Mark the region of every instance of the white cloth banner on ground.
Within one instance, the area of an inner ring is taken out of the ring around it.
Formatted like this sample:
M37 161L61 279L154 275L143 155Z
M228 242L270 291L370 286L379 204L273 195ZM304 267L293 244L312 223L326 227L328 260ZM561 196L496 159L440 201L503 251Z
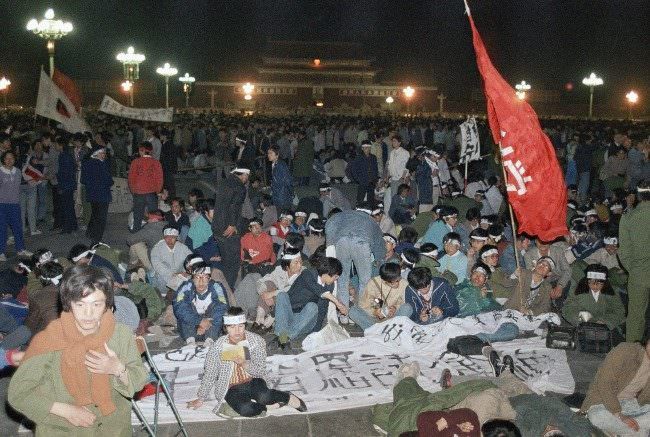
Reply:
M460 163L463 163L481 159L480 152L480 142L476 120L474 117L470 117L460 125L461 139Z
M59 88L45 72L41 70L37 100L35 110L35 114L54 120L60 123L66 131L73 133L90 131L90 128L83 118L77 111L74 105L62 89Z
M99 109L102 112L112 115L125 118L147 121L161 122L166 123L171 123L173 115L173 108L138 108L126 107L105 94Z
M269 387L293 392L305 401L311 413L359 407L391 402L396 372L401 363L416 361L420 363L421 375L417 380L426 390L437 391L441 389L437 383L443 370L448 367L454 375L474 375L482 377L491 375L489 363L484 356L459 356L446 351L447 338L474 332L491 332L507 320L515 323L523 330L533 329L551 316L534 318L524 317L520 313L503 311L468 319L453 319L453 323L440 323L428 326L418 326L405 317L385 322L366 331L366 337L350 339L297 355L277 355L268 357L267 366ZM537 392L551 391L567 394L573 393L575 384L566 357L565 351L545 348L544 340L536 337L494 344L499 353L512 355L515 363L515 374ZM216 401L208 400L200 410L188 410L185 406L186 402L195 398L203 372L203 363L207 351L201 347L186 346L154 357L155 362L169 384L184 422L194 422L220 420L212 411ZM160 423L169 423L174 421L171 411L161 400ZM153 417L153 397L138 402L147 417ZM268 413L273 415L294 414L295 410L286 407ZM133 423L139 422L134 415Z

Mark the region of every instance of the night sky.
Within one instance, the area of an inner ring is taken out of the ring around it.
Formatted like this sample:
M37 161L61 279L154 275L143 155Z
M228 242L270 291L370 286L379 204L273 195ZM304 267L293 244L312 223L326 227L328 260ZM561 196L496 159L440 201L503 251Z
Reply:
M31 17L41 18L47 7L53 7L57 16L73 22L75 30L58 44L56 62L62 71L74 78L116 79L121 77L121 66L114 58L130 44L148 57L141 67L141 78L156 79L155 68L168 60L182 72L188 71L199 80L218 80L220 76L252 72L268 39L353 41L363 43L382 71L380 79L401 83L416 82L434 84L449 96L469 96L471 90L480 87L469 27L461 0L397 1L380 0L328 1L302 0L289 1L143 0L92 0L82 1L0 0L0 75L7 75L13 82L12 99L28 103L36 86L40 65L48 66L44 41L24 29ZM576 85L569 98L586 98L587 92L580 82L592 69L604 78L605 84L598 98L621 103L624 92L634 87L645 102L650 96L650 35L650 0L474 0L469 2L476 22L496 66L511 84L525 79L535 87L562 91L568 81Z

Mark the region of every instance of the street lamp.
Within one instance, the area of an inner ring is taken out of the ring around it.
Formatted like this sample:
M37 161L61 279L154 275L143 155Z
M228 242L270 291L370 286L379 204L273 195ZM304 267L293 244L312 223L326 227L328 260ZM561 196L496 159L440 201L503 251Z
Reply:
M55 41L70 33L73 29L72 23L54 19L54 13L53 9L47 9L42 20L32 19L27 23L26 29L32 32L47 41L47 46L49 57L50 76L52 77L54 72L54 63Z
M415 93L415 89L410 86L406 86L402 91L404 95L407 100L407 112L409 112L410 114L410 110L411 100Z
M531 85L522 80L521 82L515 85L517 97L521 100L525 100L526 98L526 92L530 90L531 89Z
M392 96L388 96L385 100L386 103L390 105L390 104L394 103L394 98Z
M247 100L251 100L252 98L252 94L255 88L255 86L247 81L242 87L242 89L244 93L244 99Z
M589 118L592 118L593 112L593 97L594 87L603 85L603 79L599 77L594 73L592 72L589 77L583 78L582 83L590 88L589 112Z
M634 90L630 90L625 96L628 102L629 106L629 118L632 119L632 108L638 101L639 96L638 95ZM6 107L6 103L5 101L5 105Z
M145 61L145 55L137 53L135 53L134 47L130 46L127 49L126 53L120 52L116 57L117 60L123 64L124 76L125 81L130 83L129 90L130 106L134 106L133 97L133 85L139 78L139 64Z
M166 108L169 108L169 78L176 75L178 72L177 68L171 67L169 63L165 63L163 67L157 68L156 72L161 75L165 77L165 92L166 98L165 100L166 104Z
M11 84L11 83L7 78L3 76L0 80L0 90L3 94L4 107L7 108L7 99L8 89Z
M196 79L195 78L191 76L186 72L184 76L180 77L179 79L183 84L183 90L185 94L186 100L186 107L189 107L189 94L191 90L192 85L195 81Z

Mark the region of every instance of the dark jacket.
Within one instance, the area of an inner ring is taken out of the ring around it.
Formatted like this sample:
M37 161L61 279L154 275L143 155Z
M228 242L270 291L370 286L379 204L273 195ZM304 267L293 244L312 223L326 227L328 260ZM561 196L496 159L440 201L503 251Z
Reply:
M59 317L61 310L61 306L59 297L58 286L50 284L44 287L29 299L29 312L24 324L31 330L33 336L46 328L49 323Z
M164 220L171 226L180 231L183 226L190 227L190 223L188 215L183 212L182 211L178 221L170 210L164 215Z
M112 201L111 190L113 183L113 179L111 174L108 160L103 161L98 159L90 158L82 161L81 170L81 183L86 186L86 201L91 202L109 203Z
M177 172L178 168L177 160L178 156L176 147L170 139L162 145L160 157L160 161L162 168L164 174L171 175Z
M285 162L278 160L272 168L272 179L271 183L272 199L273 204L280 208L288 208L291 206L293 199L293 181L288 167Z
M415 179L417 184L418 192L418 197L419 203L424 204L432 204L433 200L433 193L432 174L431 167L424 160L419 163L416 169L415 174Z
M209 316L213 317L212 323L218 333L220 332L223 321L223 316L227 311L230 305L226 289L221 283L210 280L206 293L210 293L212 302L206 311L204 316L198 314L193 304L194 299L197 293L194 283L190 279L180 286L174 298L173 305L173 312L180 323L198 326L203 318Z
M295 313L299 312L310 302L316 303L318 307L318 316L316 325L313 332L316 332L320 330L327 314L329 300L322 298L322 295L327 292L332 292L334 288L334 284L327 286L318 284L319 275L315 269L306 269L296 279L287 292L293 312Z
M67 191L76 191L76 163L74 157L70 151L66 149L59 154L59 165L57 173L58 187L60 192Z
M429 324L440 321L449 317L455 317L459 312L459 304L456 297L456 293L448 282L445 279L433 277L432 282L432 286L433 290L431 300L431 307L437 307L442 310L442 314L436 318L433 314L426 322L421 322L420 315L424 307L424 302L417 290L413 289L410 285L406 288L405 295L405 302L410 305L413 309L411 320L419 324Z
M355 182L360 185L365 187L376 183L378 179L378 166L376 157L373 155L366 156L362 153L349 163L346 169L346 175Z
M251 169L255 169L255 163L256 155L255 148L251 145L247 144L244 149L239 160L237 158L239 154L239 148L235 148L233 152L232 159L238 167L243 167Z
M212 224L212 229L216 238L220 237L229 225L237 227L242 219L241 214L242 206L246 196L246 188L239 178L231 173L216 190L215 203L215 209Z

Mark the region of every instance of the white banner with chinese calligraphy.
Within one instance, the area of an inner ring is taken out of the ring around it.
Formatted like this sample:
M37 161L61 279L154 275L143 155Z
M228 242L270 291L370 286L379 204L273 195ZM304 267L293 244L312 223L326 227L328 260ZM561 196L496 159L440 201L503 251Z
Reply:
M461 139L461 143L460 162L463 163L481 159L480 152L480 143L477 124L475 117L470 117L465 122L460 125Z
M464 319L451 319L429 326L420 326L405 318L397 318L374 326L366 332L366 337L350 339L297 355L279 355L267 357L268 383L272 388L294 392L305 401L311 413L352 408L390 402L397 369L403 363L415 361L420 363L421 377L417 380L426 390L437 391L441 388L437 383L443 370L447 368L455 375L474 375L478 378L490 375L490 365L484 356L460 356L446 351L447 340L458 335L482 332L492 333L502 324L508 322L517 324L521 330L535 329L543 320L554 320L557 315L548 315L535 318L526 317L515 311L502 311ZM493 344L500 355L509 354L515 361L515 374L537 392L551 391L568 394L574 391L574 382L563 350L547 349L542 338L536 337ZM153 357L169 384L181 415L186 422L211 421L220 419L212 412L216 401L210 399L200 410L187 410L184 403L195 398L203 371L203 363L207 351L201 347L186 347ZM153 417L153 399L138 401L146 417ZM160 420L164 423L174 421L171 410L161 402ZM268 412L273 415L294 414L295 410L286 407ZM138 423L134 415L133 423Z
M112 115L120 117L145 121L149 121L167 123L172 123L174 108L136 108L124 106L110 97L105 95L100 106L99 111Z

